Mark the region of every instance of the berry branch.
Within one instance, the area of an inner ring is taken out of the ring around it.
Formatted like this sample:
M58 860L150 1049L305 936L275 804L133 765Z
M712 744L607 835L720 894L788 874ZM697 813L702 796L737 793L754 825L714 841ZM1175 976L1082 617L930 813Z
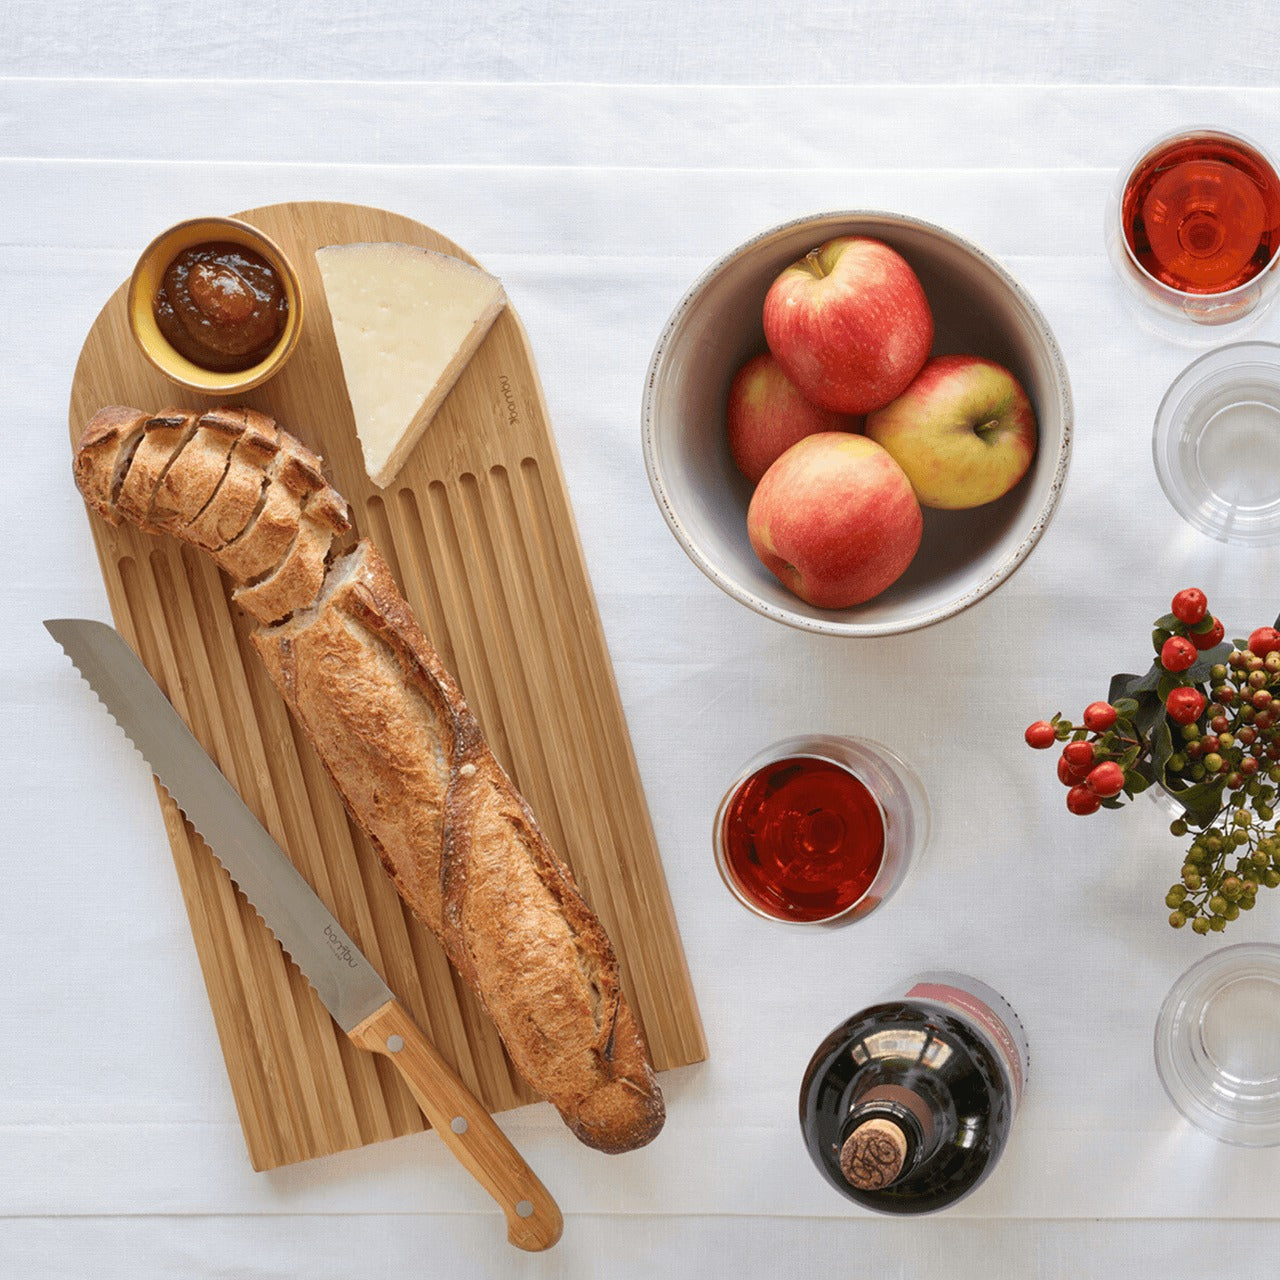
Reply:
M1245 640L1225 643L1222 623L1208 612L1205 593L1193 587L1176 593L1170 613L1157 621L1151 637L1157 656L1146 675L1114 675L1107 701L1089 704L1078 726L1058 715L1031 724L1024 733L1027 744L1041 750L1064 742L1057 769L1070 812L1080 815L1118 806L1155 784L1184 809L1169 829L1179 839L1192 834L1179 879L1164 896L1171 926L1203 934L1218 932L1255 905L1258 889L1280 887L1280 824L1275 821L1280 768L1280 629L1261 626Z

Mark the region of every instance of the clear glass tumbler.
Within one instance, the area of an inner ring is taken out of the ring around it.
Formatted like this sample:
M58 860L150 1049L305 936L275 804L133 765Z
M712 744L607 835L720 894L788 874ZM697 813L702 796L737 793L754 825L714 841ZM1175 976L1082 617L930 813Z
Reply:
M789 923L816 924L845 923L866 916L898 890L927 843L930 821L928 797L914 770L891 749L869 740L833 735L810 735L778 741L749 760L727 788L715 815L713 843L719 873L736 899L757 915Z
M1158 479L1171 504L1188 523L1208 536L1230 544L1261 546L1280 541L1280 345L1248 341L1220 347L1193 361L1171 385L1157 412L1153 435L1153 457Z
M1155 1029L1156 1068L1168 1096L1182 1115L1203 1132L1221 1141L1246 1146L1280 1145L1280 946L1256 943L1227 946L1198 961L1177 980L1160 1010Z

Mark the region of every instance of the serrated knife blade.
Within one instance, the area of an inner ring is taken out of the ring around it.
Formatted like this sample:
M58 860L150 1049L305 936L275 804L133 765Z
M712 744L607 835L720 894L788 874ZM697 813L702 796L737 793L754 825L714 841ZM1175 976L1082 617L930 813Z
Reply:
M392 998L394 994L214 763L124 639L108 625L88 619L54 619L44 624L86 681L309 982L339 1026L348 1033Z
M451 1151L504 1210L510 1243L531 1252L549 1248L561 1237L563 1222L558 1205L489 1114L429 1042L377 972L213 762L131 648L113 628L91 619L46 619L45 626L312 986L338 1025L361 1048L384 1055L396 1066L430 1123Z

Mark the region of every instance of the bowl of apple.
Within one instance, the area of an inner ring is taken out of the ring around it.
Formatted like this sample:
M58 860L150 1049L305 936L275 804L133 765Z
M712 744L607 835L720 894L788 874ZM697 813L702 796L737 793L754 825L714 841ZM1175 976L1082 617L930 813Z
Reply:
M792 221L758 235L715 262L680 300L655 346L643 402L643 447L651 488L669 528L694 563L730 596L765 616L805 630L848 636L881 636L909 631L947 619L997 589L1030 554L1055 511L1070 456L1073 405L1059 345L1035 302L1001 264L963 237L914 217L884 212L836 212Z

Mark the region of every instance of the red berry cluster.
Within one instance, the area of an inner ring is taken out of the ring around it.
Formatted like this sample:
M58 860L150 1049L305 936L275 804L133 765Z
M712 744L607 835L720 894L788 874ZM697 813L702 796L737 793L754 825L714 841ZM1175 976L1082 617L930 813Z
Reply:
M1173 596L1168 627L1157 626L1152 638L1166 671L1180 671L1189 668L1195 661L1199 653L1213 648L1224 640L1225 629L1219 619L1208 613L1206 594L1198 588L1186 588Z
M1056 773L1067 789L1067 809L1081 815L1114 806L1155 782L1181 804L1187 816L1171 823L1171 833L1183 837L1196 827L1179 879L1165 895L1170 924L1179 929L1189 922L1197 934L1220 931L1242 911L1252 909L1259 887L1280 887L1280 823L1275 822L1280 786L1280 629L1262 626L1228 652L1222 623L1209 612L1205 592L1191 587L1174 595L1170 613L1158 621L1151 637L1157 657L1147 677L1116 677L1112 684L1114 701L1090 703L1077 726L1058 715L1029 725L1025 735L1028 745L1042 750L1063 742Z
M1126 787L1126 774L1121 760L1136 740L1115 729L1118 717L1116 708L1107 702L1097 701L1084 708L1081 727L1077 727L1056 715L1052 721L1037 721L1028 727L1024 736L1027 744L1037 749L1046 749L1058 742L1069 738L1060 755L1057 770L1059 781L1068 788L1066 802L1069 811L1082 816L1096 812L1104 800L1115 799Z

